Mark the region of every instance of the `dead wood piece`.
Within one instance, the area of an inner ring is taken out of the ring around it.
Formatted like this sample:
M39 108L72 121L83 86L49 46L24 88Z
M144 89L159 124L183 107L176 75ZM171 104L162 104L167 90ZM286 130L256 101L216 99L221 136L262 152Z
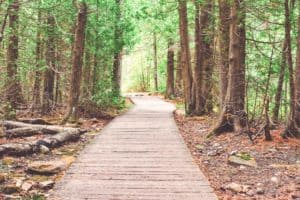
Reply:
M52 124L48 122L43 119L39 118L35 119L23 119L19 120L20 122L32 124L39 125L52 125Z
M36 147L28 143L9 143L11 144L6 144L0 145L0 156L6 155L10 155L21 156L30 154L35 152L37 149Z
M43 145L48 147L49 148L54 148L62 145L67 142L70 142L78 140L80 137L80 135L84 133L84 131L77 129L77 130L61 132L53 136L47 137L43 139L38 140L35 144L38 145Z
M18 128L7 130L5 132L5 137L9 138L24 137L32 136L37 134L41 133L41 130L39 128L35 128L25 127L23 128Z
M43 133L50 134L55 134L59 132L74 130L76 130L76 128L72 128L60 126L52 125L47 125L29 124L21 122L9 121L2 121L1 123L0 121L0 125L4 126L7 129L24 128L26 127L40 129Z
M16 129L7 130L6 133L12 133L11 136L17 132L24 134L23 130L27 130L27 135L32 130L38 131L45 133L45 129L47 131L57 132L55 135L46 136L45 138L34 141L30 143L13 143L0 145L0 157L4 155L17 156L31 154L40 151L41 144L51 149L60 146L67 142L70 142L78 140L82 134L86 132L86 130L84 130L73 128L67 128L56 126L37 125L27 124L19 122L13 122L5 121L1 123L5 126L13 127Z

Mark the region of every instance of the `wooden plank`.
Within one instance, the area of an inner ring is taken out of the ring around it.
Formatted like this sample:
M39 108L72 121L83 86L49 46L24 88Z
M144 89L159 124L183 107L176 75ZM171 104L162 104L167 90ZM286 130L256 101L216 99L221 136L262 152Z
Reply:
M113 120L92 143L87 146L81 153L76 161L69 169L64 177L56 186L48 199L81 200L79 199L124 200L178 200L197 200L201 199L210 200L216 200L217 198L205 177L194 162L177 129L172 113L174 109L173 105L165 102L156 97L137 97L132 99L137 105L127 113Z

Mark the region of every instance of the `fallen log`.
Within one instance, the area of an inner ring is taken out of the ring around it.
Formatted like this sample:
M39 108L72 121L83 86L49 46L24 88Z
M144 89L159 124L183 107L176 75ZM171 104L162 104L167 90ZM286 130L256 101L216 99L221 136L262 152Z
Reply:
M76 128L65 127L61 126L53 125L45 125L33 124L29 124L21 122L9 121L2 121L1 120L0 125L4 126L7 129L25 128L40 129L38 130L46 134L55 134L59 132L76 130Z
M42 131L38 128L22 127L24 128L17 128L13 129L5 130L5 137L8 138L25 137L27 137L42 133Z
M19 119L18 121L20 122L32 124L39 125L37 124L42 125L52 125L52 124L48 122L43 119L39 118L35 119Z
M44 138L36 140L36 141L20 143L13 143L0 145L0 157L4 155L17 156L22 156L27 155L41 151L41 146L43 145L51 149L58 147L68 142L72 142L78 140L82 134L86 132L86 130L75 128L69 128L56 126L40 125L24 124L26 123L7 121L5 121L0 123L6 127L13 127L14 129L7 130L6 133L11 133L13 135L17 133L21 133L23 129L24 130L28 130L26 134L33 133L33 131L42 131L43 133L47 132L56 133L56 134L48 136Z

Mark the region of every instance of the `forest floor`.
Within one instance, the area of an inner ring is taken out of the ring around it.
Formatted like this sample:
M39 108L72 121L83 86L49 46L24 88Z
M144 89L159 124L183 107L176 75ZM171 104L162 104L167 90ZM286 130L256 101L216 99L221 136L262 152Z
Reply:
M234 133L227 133L220 136L207 139L206 137L213 123L216 119L213 117L185 117L179 109L175 113L175 118L181 133L195 160L201 169L207 177L219 198L225 200L267 199L287 200L290 199L300 199L300 144L299 140L290 139L284 141L280 136L281 129L272 131L273 141L268 143L261 137L256 139L254 144L249 140L248 136ZM232 161L232 157L236 158L240 158L237 163Z
M81 150L98 135L105 125L113 119L113 118L128 109L121 111L113 110L103 118L81 118L76 126L78 128L87 130L87 132L81 136L79 140L73 142L69 142L62 146L54 149L43 149L41 153L36 153L20 157L18 156L6 156L0 157L0 200L13 199L31 199L40 200L47 199L48 194L56 183L64 174L67 169L75 160ZM35 141L38 139L45 137L45 135L40 134L29 137L7 139L3 134L4 132L2 127L0 127L0 144L21 143ZM42 119L53 124L58 124L63 115L63 109L48 116L44 116ZM22 112L17 116L24 119L35 117L33 114ZM130 101L126 101L126 104L129 108L131 105ZM38 167L38 171L32 171L31 168ZM74 127L74 124L66 124L70 127ZM108 117L109 114L111 118Z

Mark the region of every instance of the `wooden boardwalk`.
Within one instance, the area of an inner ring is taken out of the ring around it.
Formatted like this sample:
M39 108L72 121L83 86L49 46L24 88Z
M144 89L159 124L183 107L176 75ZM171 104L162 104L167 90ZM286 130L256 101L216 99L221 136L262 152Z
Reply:
M179 133L172 114L174 107L172 104L167 103L156 97L134 97L133 100L136 105L127 113L113 120L92 143L87 146L82 152L75 163L71 166L62 180L55 186L54 190L49 199L74 200L88 199L109 200L202 200L216 200L217 198L205 177L194 162L184 142Z

